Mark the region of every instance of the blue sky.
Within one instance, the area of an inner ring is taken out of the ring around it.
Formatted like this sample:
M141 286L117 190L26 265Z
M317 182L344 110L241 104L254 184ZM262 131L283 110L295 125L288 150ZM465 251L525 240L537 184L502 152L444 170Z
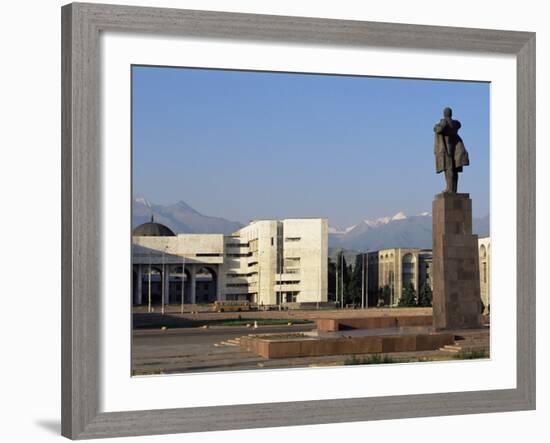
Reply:
M154 67L132 67L133 107L133 193L161 205L183 200L201 213L243 222L257 218L326 217L335 225L349 226L363 219L392 215L400 211L412 215L431 210L432 197L444 188L444 176L434 173L433 126L440 118L445 105L453 108L455 118L462 122L461 135L469 152L471 164L459 177L459 192L469 192L473 200L474 218L489 214L489 111L490 87L489 83L235 71Z

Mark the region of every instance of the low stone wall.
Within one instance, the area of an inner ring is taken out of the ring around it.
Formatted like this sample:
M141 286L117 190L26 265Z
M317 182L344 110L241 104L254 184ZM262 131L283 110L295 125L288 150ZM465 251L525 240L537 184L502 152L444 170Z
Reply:
M321 332L334 332L349 329L368 329L389 328L400 327L423 326L432 326L432 315L406 315L404 316L391 316L369 317L344 318L334 319L320 319L316 320L317 330Z
M454 343L454 334L448 333L433 333L431 334L420 334L384 336L349 337L327 338L290 338L286 339L266 338L259 336L242 337L240 341L242 347L265 358L284 358L356 354L402 352L408 352L432 350L438 349L448 344Z
M403 327L424 326L433 326L433 319L432 315L427 315L392 315L372 317L354 317L346 318L316 319L317 330L321 332L334 332L351 329L373 329ZM481 324L489 324L489 317L486 315L481 315L480 320Z

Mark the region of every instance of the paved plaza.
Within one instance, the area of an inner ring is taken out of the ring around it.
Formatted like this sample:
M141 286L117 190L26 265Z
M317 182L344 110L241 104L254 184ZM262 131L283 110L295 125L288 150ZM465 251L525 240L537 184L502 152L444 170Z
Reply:
M340 318L400 315L431 315L431 308L415 308L348 310L274 311L259 311L223 313L194 311L178 314L180 307L167 307L164 316L158 313L148 314L139 311L134 313L134 325L140 328L133 331L132 356L133 371L134 375L232 371L240 370L310 367L342 365L350 361L351 355L334 355L318 357L309 357L270 359L264 358L240 346L240 338L249 334L280 334L307 333L315 329L314 320L320 318ZM489 353L489 328L467 331L456 331L460 341L439 350L418 352L403 352L387 354L396 361L434 361L454 359L458 352L482 351ZM250 326L223 326L223 321L237 320ZM268 320L280 320L279 324L261 325ZM163 320L165 324L179 325L187 325L187 327L162 327ZM260 325L254 330L254 321ZM359 359L366 356L356 355Z

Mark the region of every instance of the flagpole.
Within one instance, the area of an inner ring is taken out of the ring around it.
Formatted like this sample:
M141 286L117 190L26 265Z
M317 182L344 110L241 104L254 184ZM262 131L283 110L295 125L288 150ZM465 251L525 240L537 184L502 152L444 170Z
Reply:
M341 282L341 288L340 286L341 294L341 307L343 310L344 306L344 274L343 270L344 256L343 251L342 249L341 256L341 261L340 259L341 265L341 276L340 274Z
M363 252L362 255L362 289L361 293L362 299L361 297L362 303L362 309L364 309L365 305L365 256Z
M365 279L365 283L366 301L366 307L368 310L368 299L369 291L368 293L369 288L368 275L368 250L367 248L366 256L366 260Z
M258 241L258 248L256 252L257 256L258 264L257 287L256 289L257 291L256 302L257 306L260 306L261 296L260 292L261 274L261 259L259 243Z
M181 285L181 314L185 313L184 312L184 305L185 285L185 257L183 254L182 261L182 266Z
M165 311L165 302L164 298L165 294L166 269L165 262L165 248L163 249L162 260L162 275L161 290L161 314L164 315Z
M279 284L279 312L282 308L282 284L283 264L283 254L282 243L281 245L281 249L280 268L279 279L280 277Z
M151 266L151 252L149 252L149 263L148 282L148 313L151 313L151 275L152 271Z
M338 268L339 270L338 262L338 258L337 256L337 261L335 264L335 302L336 306L338 305L339 291L339 277Z

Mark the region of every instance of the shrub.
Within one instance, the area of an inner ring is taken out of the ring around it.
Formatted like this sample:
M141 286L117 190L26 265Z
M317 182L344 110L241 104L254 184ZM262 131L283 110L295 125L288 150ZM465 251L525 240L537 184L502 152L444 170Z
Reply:
M472 359L481 359L488 358L488 354L484 351L462 351L464 352L460 352L453 357L456 359L465 359L463 360Z
M404 307L413 307L417 305L416 294L416 292L412 283L408 283L403 289L403 291L401 297L399 301L399 306Z
M429 284L424 284L420 292L418 302L418 306L423 307L431 307L432 305L433 295L432 290Z
M380 364L390 364L399 362L389 355L373 354L372 355L368 355L362 358L358 358L358 357L354 355L350 359L345 360L344 365L357 365Z

